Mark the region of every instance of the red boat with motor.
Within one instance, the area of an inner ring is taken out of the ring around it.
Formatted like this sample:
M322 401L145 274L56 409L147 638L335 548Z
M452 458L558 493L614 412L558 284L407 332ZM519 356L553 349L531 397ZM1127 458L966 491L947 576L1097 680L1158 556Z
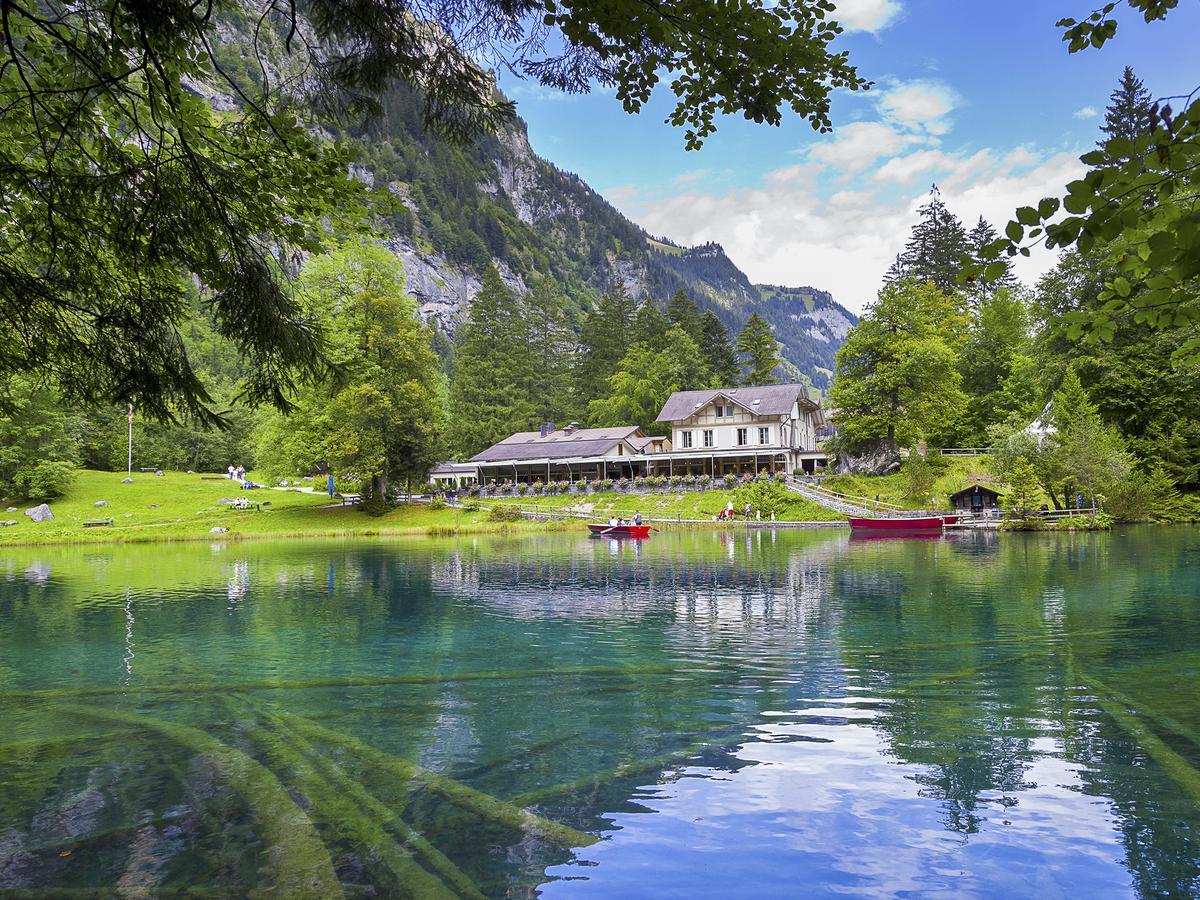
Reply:
M920 532L941 531L945 525L952 525L958 522L958 515L943 515L941 516L899 516L880 518L850 517L849 522L852 529L892 532Z
M587 527L594 535L621 538L643 539L648 537L652 529L650 525L638 525L634 524L612 525L597 523L588 523Z

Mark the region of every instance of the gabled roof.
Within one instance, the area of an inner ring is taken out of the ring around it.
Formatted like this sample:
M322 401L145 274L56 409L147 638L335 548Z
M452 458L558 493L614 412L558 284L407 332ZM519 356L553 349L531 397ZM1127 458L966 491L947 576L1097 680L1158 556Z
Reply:
M660 422L675 421L686 419L711 402L721 397L731 401L756 415L783 415L789 413L796 402L816 408L817 404L809 398L804 384L787 384L677 392L671 395L656 420Z
M517 433L490 447L470 459L472 463L499 462L526 459L544 459L603 455L623 441L627 442L633 450L640 449L629 439L643 436L638 426L620 426L604 428L578 429L570 432L560 429L543 436L538 432L525 432Z
M959 498L977 494L993 495L997 497L1004 496L993 488L991 488L977 483L950 494L951 501Z

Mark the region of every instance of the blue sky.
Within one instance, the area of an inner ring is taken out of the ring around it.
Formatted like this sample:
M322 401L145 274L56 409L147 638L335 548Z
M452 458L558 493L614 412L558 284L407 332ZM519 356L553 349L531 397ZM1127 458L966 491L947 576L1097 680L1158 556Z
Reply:
M930 0L841 0L839 16L853 30L839 38L864 76L877 83L869 94L837 94L833 106L834 134L821 136L792 114L777 129L727 117L701 151L684 151L683 132L663 123L674 99L665 85L639 117L626 115L608 91L569 97L502 75L501 85L517 102L535 150L564 169L577 173L641 226L687 245L716 239L752 280L824 288L855 311L871 300L890 261L902 245L931 182L937 181L952 209L970 225L982 214L1001 229L1016 206L1056 193L1082 170L1076 158L1096 141L1104 107L1124 65L1132 65L1155 96L1189 92L1200 82L1200 1L1186 0L1165 22L1148 25L1126 11L1117 38L1101 50L1068 55L1053 22L1064 16L1084 17L1094 5L1090 0L1008 0L1001 2ZM1024 262L1019 274L1029 283L1054 262L1049 253Z

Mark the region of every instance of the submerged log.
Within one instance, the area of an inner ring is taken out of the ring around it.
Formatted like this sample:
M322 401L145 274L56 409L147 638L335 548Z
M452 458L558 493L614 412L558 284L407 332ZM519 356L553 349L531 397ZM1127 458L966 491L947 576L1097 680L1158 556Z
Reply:
M745 733L739 728L733 735L696 741L679 750L651 757L630 761L571 780L522 793L511 798L509 802L522 806L535 806L604 787L616 781L653 771L660 773L708 750L729 748L744 741Z
M416 788L428 790L460 808L488 821L540 837L552 844L565 848L587 846L596 842L599 838L537 815L517 805L483 793L450 778L423 768L412 762L385 752L352 736L339 733L300 716L278 712L279 719L297 732L312 740L342 749L368 766L376 769L392 778L403 780Z
M61 706L58 710L73 716L157 733L184 748L209 760L247 806L258 823L268 848L272 881L254 891L253 896L289 898L326 898L343 896L342 888L334 872L330 856L311 821L295 803L279 780L265 767L241 751L214 738L197 728L141 715L82 706Z
M677 674L680 670L676 664L632 667L598 666L563 669L541 669L494 672L472 672L443 675L361 676L342 678L282 680L278 681L262 680L239 682L206 682L176 685L156 684L138 687L88 688L62 688L0 692L0 701L13 701L79 699L93 697L161 694L221 694L265 690L296 690L347 687L368 687L409 684L416 685L431 685L494 680L520 680L538 678L557 678L668 674Z
M250 734L253 744L262 751L281 778L285 772L290 774L288 779L312 806L312 816L325 823L339 838L344 838L361 851L369 867L377 871L381 878L380 887L386 896L431 898L478 897L479 893L460 872L457 880L469 889L453 891L435 875L421 866L410 849L399 844L384 826L397 817L380 804L364 803L363 791L354 791L347 777L334 784L327 769L319 768L315 753L309 745L280 723L278 717L263 715L272 728L256 728Z

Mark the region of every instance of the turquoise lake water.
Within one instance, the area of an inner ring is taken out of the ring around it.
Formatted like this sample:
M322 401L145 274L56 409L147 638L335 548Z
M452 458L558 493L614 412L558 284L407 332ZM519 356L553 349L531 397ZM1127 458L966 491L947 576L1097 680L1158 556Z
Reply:
M940 539L856 540L842 530L664 533L640 544L578 535L21 549L0 551L0 894L95 888L129 897L181 893L211 896L763 897L892 896L1069 897L1194 896L1200 885L1200 528L1126 528L1107 535L955 535Z

